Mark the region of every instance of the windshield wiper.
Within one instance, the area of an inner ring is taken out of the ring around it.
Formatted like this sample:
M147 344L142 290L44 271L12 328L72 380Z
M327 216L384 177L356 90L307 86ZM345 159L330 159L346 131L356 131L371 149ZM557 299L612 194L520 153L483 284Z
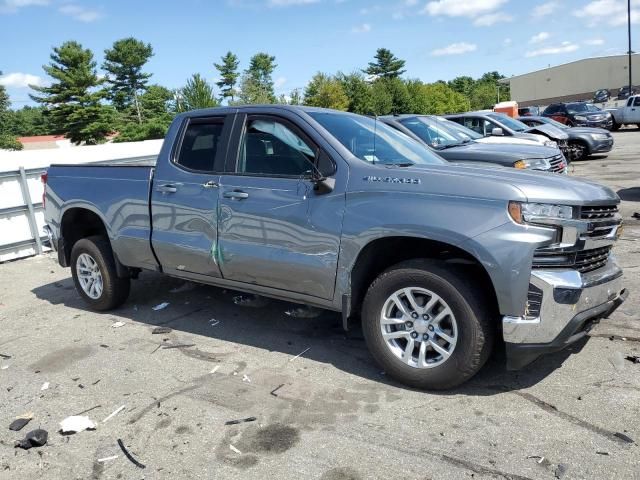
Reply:
M415 163L411 162L400 162L396 163L386 163L385 166L392 167L392 166L399 167L409 167L415 165Z

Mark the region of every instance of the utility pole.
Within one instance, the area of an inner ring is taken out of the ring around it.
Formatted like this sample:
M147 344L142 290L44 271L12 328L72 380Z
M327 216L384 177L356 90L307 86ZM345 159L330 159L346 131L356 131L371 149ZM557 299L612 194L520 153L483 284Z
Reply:
M629 86L629 95L631 95L632 89L632 59L631 36L631 0L628 0L628 64Z

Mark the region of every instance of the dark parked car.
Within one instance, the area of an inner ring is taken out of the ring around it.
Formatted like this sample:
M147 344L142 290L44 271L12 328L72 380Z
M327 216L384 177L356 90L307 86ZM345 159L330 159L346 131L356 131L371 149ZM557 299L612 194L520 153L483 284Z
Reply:
M593 98L593 102L596 103L603 103L609 101L611 97L611 92L607 89L600 89L595 92Z
M528 107L524 107L518 108L518 115L521 116L527 116L531 115L535 116L540 115L540 107L536 106L530 106Z
M551 124L563 129L569 136L569 145L572 152L572 160L582 160L592 154L609 152L613 147L614 141L613 137L609 131L605 129L586 127L569 127L554 120L552 118L539 116L529 116L518 119L528 125L533 127L543 124Z
M639 92L638 91L637 87L633 86L632 86L630 90L629 86L624 86L619 89L617 97L618 100L622 100L626 99L631 96L635 95Z
M613 120L611 114L588 102L573 102L569 103L558 103L549 105L541 115L551 118L570 127L579 126L611 129L613 125Z
M453 122L432 116L407 114L409 115L394 115L379 117L380 120L424 144L446 160L452 162L478 162L522 169L528 169L559 173L566 173L566 161L557 149L534 144L529 145L513 144L494 144L478 143L451 126ZM476 132L470 131L471 136Z

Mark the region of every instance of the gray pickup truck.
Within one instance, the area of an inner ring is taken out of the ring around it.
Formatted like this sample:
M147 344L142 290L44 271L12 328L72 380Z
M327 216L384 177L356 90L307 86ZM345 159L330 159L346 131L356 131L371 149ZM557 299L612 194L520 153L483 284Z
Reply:
M594 183L553 174L447 163L415 140L373 118L316 108L281 106L252 106L194 111L176 117L155 164L51 166L45 181L45 215L50 239L62 266L70 266L77 291L93 310L118 308L129 296L130 280L144 270L341 312L345 329L358 318L371 354L390 376L415 387L434 389L452 388L473 376L486 361L496 341L506 341L508 366L519 369L544 352L558 350L585 336L594 323L608 316L626 297L621 271L610 251L620 231L619 198L610 189Z

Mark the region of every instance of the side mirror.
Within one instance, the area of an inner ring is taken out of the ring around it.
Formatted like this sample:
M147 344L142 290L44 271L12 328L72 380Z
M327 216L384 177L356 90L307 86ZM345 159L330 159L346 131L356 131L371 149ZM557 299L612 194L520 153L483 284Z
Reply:
M492 129L491 134L493 136L504 136L504 133L502 128L499 128L497 127Z

